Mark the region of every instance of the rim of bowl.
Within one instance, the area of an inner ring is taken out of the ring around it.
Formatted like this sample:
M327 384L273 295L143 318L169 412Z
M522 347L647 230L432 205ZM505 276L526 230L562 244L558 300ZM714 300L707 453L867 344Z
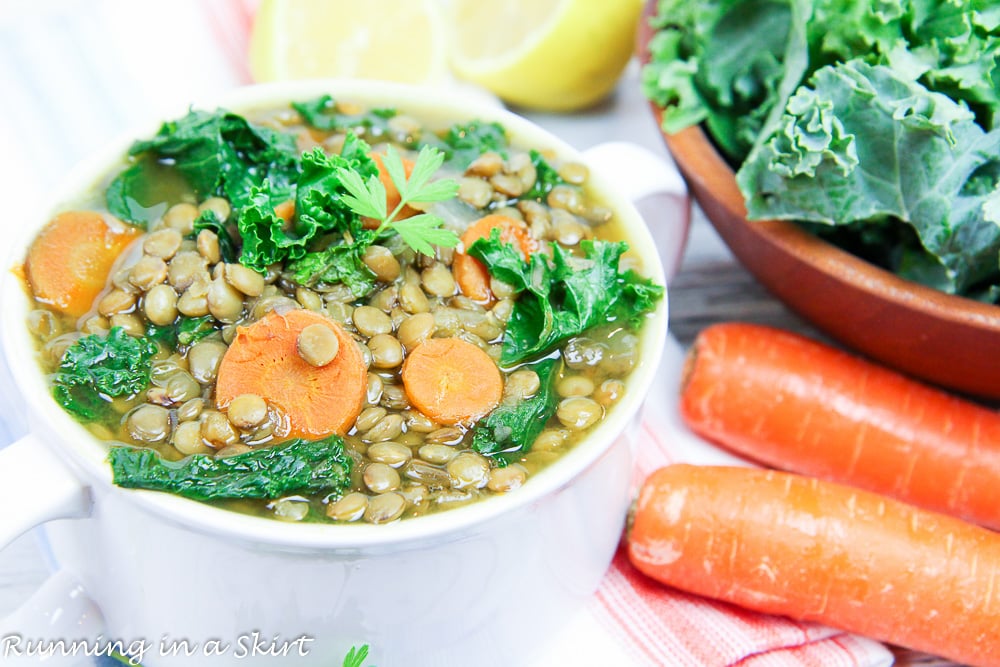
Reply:
M166 493L113 487L105 447L55 402L37 359L37 353L25 323L31 301L14 269L19 266L34 235L63 206L96 185L100 178L122 163L126 150L135 138L154 134L164 120L185 114L188 108L223 108L242 113L326 94L368 106L391 106L422 118L435 117L452 122L472 120L500 121L514 144L552 149L565 158L584 161L578 150L531 122L499 106L461 91L371 81L327 79L251 85L237 88L208 100L200 100L127 131L72 170L41 208L39 215L24 225L10 251L0 297L4 314L0 341L12 374L33 416L43 417L60 440L52 446L68 454L73 463L86 472L88 485L95 482L117 493L129 494L129 502L168 521L209 534L289 548L318 548L360 551L371 548L407 545L458 534L532 504L568 485L603 455L637 416L657 370L667 330L668 294L642 327L639 361L626 381L628 391L612 412L562 458L540 471L514 493L484 499L462 507L382 525L297 524L239 513ZM590 185L616 213L633 253L641 259L644 275L666 286L662 265L651 235L634 205L613 189L597 170L591 170Z

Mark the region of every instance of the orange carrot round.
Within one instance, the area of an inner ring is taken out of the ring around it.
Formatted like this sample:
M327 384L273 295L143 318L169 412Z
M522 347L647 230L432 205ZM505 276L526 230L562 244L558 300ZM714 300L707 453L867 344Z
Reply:
M136 228L119 223L110 223L101 214L91 211L68 211L57 215L41 230L29 249L24 268L26 279L36 299L71 317L80 317L90 310L96 298L106 286L112 268L123 251L140 233Z
M490 357L477 346L457 338L434 338L419 344L407 357L401 370L404 389L411 404L426 416L442 424L470 423L488 414L499 404L503 389L503 382L499 369Z
M1000 529L1000 413L927 386L875 364L795 334L757 325L729 323L705 328L692 347L681 392L681 415L693 431L731 450L766 465L815 476L890 495L913 504Z
M758 611L817 622L962 662L980 665L1000 665L1000 596L996 593L1000 574L1000 534L962 521L861 490L788 473L743 468L670 465L650 475L641 489L628 538L628 556L640 571L667 585Z
M284 313L272 311L248 327L240 327L219 366L216 387L216 406L224 411L233 399L243 394L257 394L281 411L288 421L289 431L281 437L315 440L334 434L343 435L352 427L364 404L367 384L367 371L361 352L354 340L335 322L316 312L298 308ZM298 351L299 334L307 327L316 324L325 326L335 333L338 341L336 356L327 364L317 367L306 361Z
M461 236L462 247L467 250L477 239L489 237L494 228L501 229L501 240L507 243L515 244L521 251L525 258L538 250L538 243L530 234L528 227L525 222L497 214L490 214L474 222ZM464 250L455 254L453 262L453 274L462 293L469 298L480 303L491 303L495 297L490 288L490 276L485 266L477 259L468 255Z

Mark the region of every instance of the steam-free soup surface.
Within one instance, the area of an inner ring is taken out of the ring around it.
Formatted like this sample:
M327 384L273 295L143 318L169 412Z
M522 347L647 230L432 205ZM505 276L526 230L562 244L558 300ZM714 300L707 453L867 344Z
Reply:
M428 124L395 109L365 109L324 97L242 116L224 111L193 111L133 146L125 163L90 193L70 204L41 231L25 259L26 285L37 303L28 320L56 401L106 444L117 485L163 491L281 520L384 523L452 508L518 489L580 441L621 400L634 367L643 320L656 308L663 289L640 276L613 214L590 190L585 165L513 143L499 124L465 120L454 125Z

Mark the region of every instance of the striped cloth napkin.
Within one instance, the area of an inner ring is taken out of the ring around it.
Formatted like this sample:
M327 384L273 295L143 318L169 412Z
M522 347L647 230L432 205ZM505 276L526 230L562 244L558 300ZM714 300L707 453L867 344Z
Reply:
M130 125L176 111L179 100L200 99L249 81L245 55L255 0L179 0L169 3L138 0L5 0L0 6L0 85L5 101L0 110L0 182L6 194L0 232L13 232L30 213L31 203L39 200L75 162ZM765 616L667 589L636 572L620 551L596 596L552 643L538 664L669 666L704 666L743 665L757 667L837 666L872 667L891 664L893 656L879 643L820 626ZM657 408L647 414L635 477L637 483L656 467L673 461L716 462L732 460L686 432L675 411L660 409L674 404L682 350L673 340L667 340L660 382L649 399ZM10 441L25 429L19 409L0 415L0 444ZM6 406L17 405L17 395L5 367L0 363L0 398Z

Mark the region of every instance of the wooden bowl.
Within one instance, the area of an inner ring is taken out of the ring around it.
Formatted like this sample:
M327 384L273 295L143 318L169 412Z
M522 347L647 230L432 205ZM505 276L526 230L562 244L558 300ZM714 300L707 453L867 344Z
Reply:
M793 310L844 345L915 377L958 391L992 399L1000 399L1000 307L943 293L898 277L820 239L789 221L748 221L743 197L737 186L733 170L700 127L692 127L675 134L663 134L664 141L686 181L692 195L736 258L771 292ZM647 20L655 13L656 2L648 2L639 33L638 57L644 65L649 59L648 43L654 33ZM662 109L650 103L658 126L662 127Z

